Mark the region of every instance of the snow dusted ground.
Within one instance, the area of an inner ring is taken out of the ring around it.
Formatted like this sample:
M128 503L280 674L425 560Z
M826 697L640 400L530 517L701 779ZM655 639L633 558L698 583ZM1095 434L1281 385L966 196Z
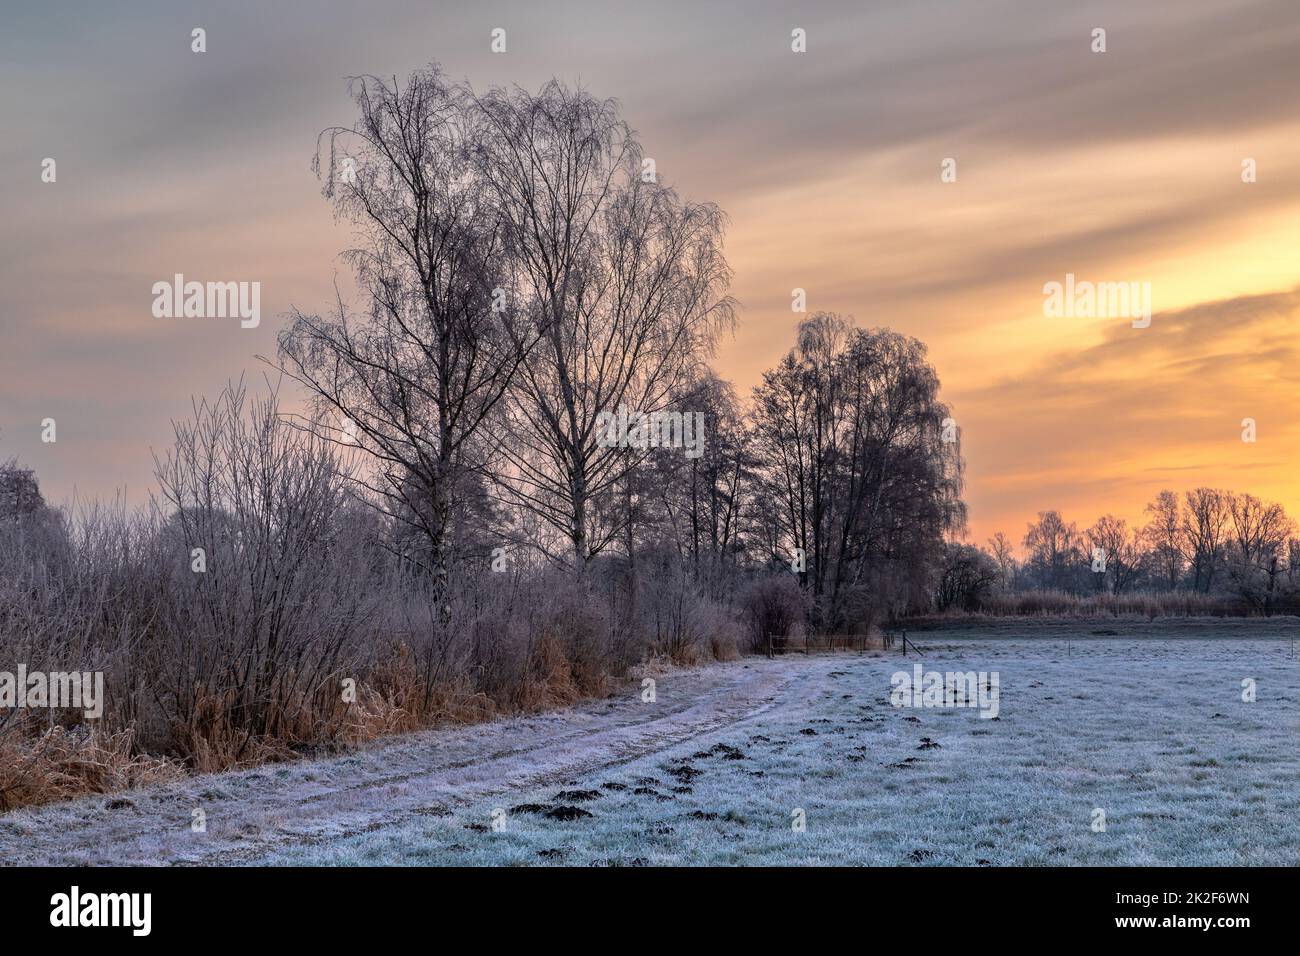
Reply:
M185 783L0 816L0 860L10 863L524 865L946 864L950 865L1117 864L1292 865L1300 863L1300 665L1289 642L1249 638L1090 637L1083 627L1036 638L1017 631L919 635L925 669L999 672L999 720L982 719L976 709L897 709L889 704L891 674L917 663L916 656L847 654L746 661L660 675L656 703L642 703L640 685L629 685L614 697L552 714L410 735L339 758L205 777ZM1242 679L1256 680L1256 702L1242 702ZM191 832L192 810L206 813L207 833ZM1105 810L1106 832L1093 832L1094 808ZM795 810L804 812L805 832L792 828Z

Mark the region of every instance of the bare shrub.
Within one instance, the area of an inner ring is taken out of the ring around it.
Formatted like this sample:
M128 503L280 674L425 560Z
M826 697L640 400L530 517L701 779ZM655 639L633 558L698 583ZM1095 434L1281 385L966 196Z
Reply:
M788 637L805 622L808 609L808 598L793 575L773 574L756 579L745 592L742 601L742 619L752 650L760 650L765 647L769 635L778 640Z
M158 640L151 644L150 666L171 743L184 758L205 765L235 765L329 736L320 712L338 692L341 677L360 672L356 641L376 603L363 552L340 534L334 517L349 501L344 472L335 450L310 433L293 428L279 418L275 395L249 402L242 384L228 386L214 403L196 403L193 421L175 424L175 447L156 463L161 490L158 564L169 572Z

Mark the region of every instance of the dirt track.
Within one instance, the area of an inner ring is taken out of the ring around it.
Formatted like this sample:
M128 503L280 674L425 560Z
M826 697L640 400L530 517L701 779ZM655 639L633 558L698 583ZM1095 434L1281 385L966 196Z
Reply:
M510 794L611 768L764 713L807 666L794 660L717 665L660 678L656 703L642 703L639 686L628 686L614 697L554 713L408 735L337 758L201 777L188 782L13 813L0 818L0 859L9 864L219 865L253 863L268 852L296 845L312 845L399 825L421 815L441 815L458 806L500 794L504 803ZM191 830L195 809L204 811L207 832Z

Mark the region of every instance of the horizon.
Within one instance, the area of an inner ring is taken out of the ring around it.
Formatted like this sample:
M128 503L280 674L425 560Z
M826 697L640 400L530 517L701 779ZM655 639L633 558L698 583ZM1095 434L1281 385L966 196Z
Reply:
M319 131L355 118L343 76L367 72L401 77L433 60L477 89L516 84L535 91L550 76L617 100L662 177L689 200L715 202L731 219L724 246L740 308L736 332L722 341L713 367L741 397L795 344L791 289L806 289L809 310L851 314L860 327L885 326L925 342L962 435L971 544L1004 531L1017 546L1038 511L1056 510L1082 528L1109 512L1140 526L1144 506L1163 488L1223 487L1300 508L1300 484L1287 470L1299 438L1297 348L1287 336L1300 308L1300 233L1289 223L1299 202L1300 62L1292 54L1300 29L1283 2L1181 3L1170 12L1101 2L1085 10L1042 10L1027 2L999 2L975 17L948 2L865 11L835 3L810 11L692 11L691 27L631 3L604 21L576 2L545 11L499 3L466 16L402 1L363 11L330 2L310 15L215 8L198 14L149 3L124 13L81 3L51 14L11 11L0 44L10 134L0 151L11 174L0 189L10 219L0 262L0 313L6 320L0 454L33 469L50 503L115 497L140 505L154 486L151 450L169 446L172 421L243 373L256 384L289 308L327 308L351 233L335 221L309 164ZM199 281L260 281L261 323L154 318L151 287L179 273ZM1070 276L1089 282L1149 283L1152 321L1046 316L1044 286ZM792 28L807 29L808 53L791 55ZM490 52L490 31L508 30L507 53ZM207 30L207 52L190 52L191 28ZM1105 54L1088 49L1094 27L1108 30ZM57 181L41 182L42 158L57 159ZM44 418L58 421L58 442L40 441ZM1245 418L1257 423L1256 442L1241 440ZM956 159L956 181L940 180L947 158ZM1257 180L1242 182L1244 160L1254 160Z

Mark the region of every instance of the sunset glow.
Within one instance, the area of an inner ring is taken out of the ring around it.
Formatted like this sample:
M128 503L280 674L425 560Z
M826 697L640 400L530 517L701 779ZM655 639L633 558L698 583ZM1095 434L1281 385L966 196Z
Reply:
M0 307L6 338L0 365L0 442L37 472L51 501L115 495L140 502L152 486L150 449L169 440L169 421L242 370L260 376L288 308L322 309L347 275L338 258L351 239L332 219L308 164L319 130L350 117L344 74L405 72L435 59L479 88L510 82L533 88L552 74L618 100L662 174L687 198L716 202L730 217L726 249L741 310L736 334L719 348L715 366L744 395L793 343L792 288L807 289L809 309L852 314L860 326L887 326L925 341L963 435L972 542L1002 529L1017 540L1036 511L1055 507L1083 526L1109 510L1136 522L1154 492L1205 484L1251 491L1300 512L1300 390L1294 330L1300 305L1300 57L1294 57L1300 29L1286 2L1185 2L1174 5L1090 4L1087 9L1041 3L832 5L803 17L815 58L783 56L788 23L775 5L742 19L703 12L691 30L631 3L608 21L573 3L542 14L530 4L493 4L477 19L407 2L379 23L338 2L305 19L276 10L220 13L207 27L224 54L197 62L161 38L186 35L189 15L163 5L125 17L93 3L64 18L38 18L0 37L5 125ZM256 277L263 289L261 326L158 322L150 313L150 285L175 274ZM1150 282L1155 315L1149 329L1133 329L1125 319L1045 318L1042 286L1069 273L1097 281ZM522 39L504 58L479 41L499 21L519 25ZM59 157L58 188L32 189L23 177L43 155ZM71 441L42 445L32 424L50 414ZM1093 21L1106 22L1111 45L1103 57L1088 50ZM1242 418L1257 420L1258 441L1241 441ZM957 182L940 182L940 163L955 158ZM1255 160L1258 181L1242 182L1243 160Z

